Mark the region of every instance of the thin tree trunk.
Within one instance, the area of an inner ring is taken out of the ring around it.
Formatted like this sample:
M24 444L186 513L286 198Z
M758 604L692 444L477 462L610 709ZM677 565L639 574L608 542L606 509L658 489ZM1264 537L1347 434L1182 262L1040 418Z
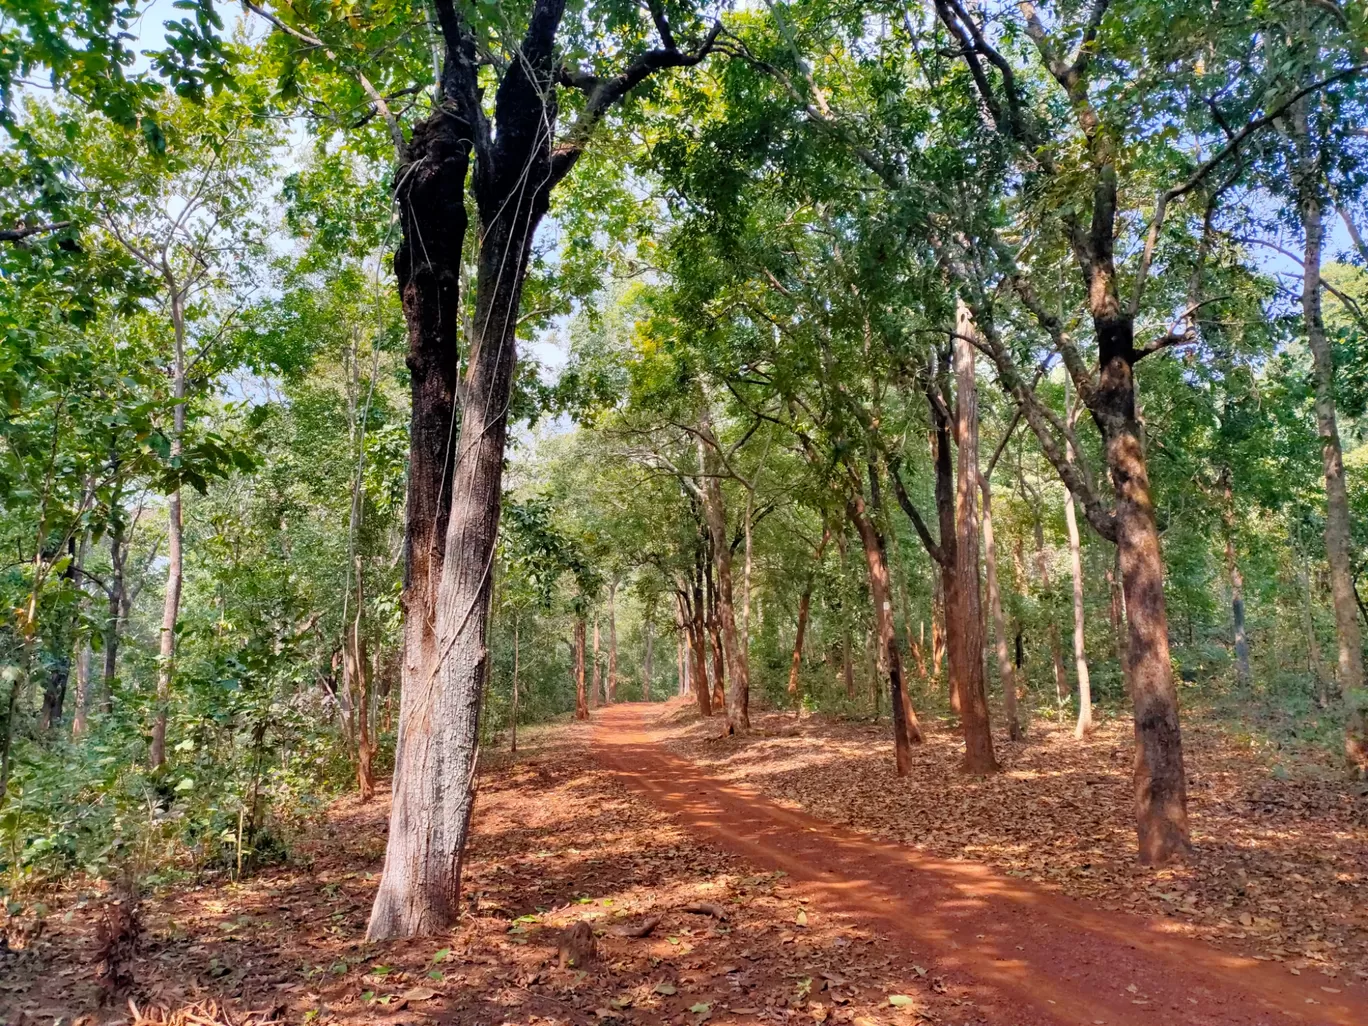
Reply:
M642 698L644 702L651 702L651 685L653 669L652 661L653 653L653 638L651 621L648 617L643 624L644 640L644 654L642 671Z
M1237 680L1242 687L1248 687L1251 680L1250 657L1245 621L1243 578L1240 570L1235 547L1236 528L1233 496L1228 467L1222 472L1223 522L1225 537L1225 561L1230 584L1233 643L1236 658Z
M589 703L586 690L585 649L586 622L584 615L580 614L576 617L574 629L574 668L576 696L575 720L589 720Z
M103 711L109 712L112 705L112 695L117 673L117 657L125 594L125 563L127 555L126 531L122 509L116 509L113 515L110 539L111 574L108 595L108 607L104 631L104 644L102 682L102 695Z
M978 442L978 409L975 350L971 335L975 328L966 308L961 302L954 345L954 367L956 382L955 431L957 455L955 509L956 538L954 568L959 626L951 661L959 682L960 714L966 748L963 769L972 774L987 774L999 771L993 748L985 679L983 624L979 570L979 528L977 496L979 489Z
M607 691L606 698L608 704L613 704L616 700L617 664L617 645L615 619L615 598L617 581L610 582L608 595L609 601L608 611L609 619L609 647L607 677Z
M1331 595L1336 624L1338 682L1348 710L1345 739L1346 758L1362 773L1368 773L1368 695L1364 694L1364 669L1361 632L1354 590L1351 551L1351 522L1346 478L1335 404L1335 374L1334 355L1325 332L1321 306L1321 265L1324 228L1319 179L1307 121L1308 100L1304 99L1294 107L1292 122L1300 157L1296 179L1304 241L1302 305L1307 342L1312 354L1317 428L1321 440L1326 499L1325 547L1330 571Z
M1092 702L1090 680L1085 648L1084 587L1080 538L1072 494L1065 488L1065 516L1070 549L1072 581L1073 633L1073 645L1078 691L1078 711L1074 737L1081 739L1093 731Z
M796 714L801 711L802 694L800 688L802 653L811 601L812 584L809 580L800 597L794 643L791 660L787 689L790 702Z
M76 688L72 727L72 737L79 737L86 732L90 696L92 649L88 629L82 624L77 627L76 646ZM86 579L83 571L90 544L90 530L83 532L76 559L76 575L81 592L81 598L76 613L78 621L84 621L86 608L89 599L86 593Z
M885 658L890 685L891 706L894 730L896 768L898 776L906 776L911 770L911 745L923 741L916 715L906 698L901 657L893 622L887 566L881 541L866 509L863 497L857 496L848 501L847 512L861 539L865 554L878 634L878 645Z
M985 574L989 604L994 628L995 652L1004 701L1004 710L1010 740L1020 740L1021 732L1017 710L1016 684L1008 642L1006 625L997 570L997 557L991 507L991 489L988 477L980 475L982 499L982 528L985 562Z
M179 486L168 495L168 563L162 623L160 630L156 700L149 759L152 769L159 769L165 762L166 736L169 703L173 680L176 645L176 631L182 587L183 563L183 536L181 492ZM175 401L169 451L174 463L182 455L186 416L186 383L184 298L174 282L170 282L171 306L175 351L172 372L173 394Z
M1056 693L1058 718L1062 719L1064 706L1067 700L1068 688L1067 677L1057 625L1054 619L1052 610L1047 608L1045 612L1047 636L1051 654ZM1051 586L1048 562L1044 545L1043 524L1038 514L1033 523L1036 552L1037 575L1043 598L1048 603L1050 596Z
M510 725L511 736L510 751L516 754L519 704L519 673L520 643L519 630L520 626L519 617L515 615L513 631L513 668L511 689L512 693Z
M590 705L595 708L602 704L600 665L600 636L598 615L595 611L593 622L592 673L592 688L590 694Z
M1302 601L1300 605L1307 650L1307 663L1314 680L1318 705L1322 708L1328 707L1328 681L1315 624L1314 605L1310 576L1306 568L1305 561L1295 544L1292 551Z

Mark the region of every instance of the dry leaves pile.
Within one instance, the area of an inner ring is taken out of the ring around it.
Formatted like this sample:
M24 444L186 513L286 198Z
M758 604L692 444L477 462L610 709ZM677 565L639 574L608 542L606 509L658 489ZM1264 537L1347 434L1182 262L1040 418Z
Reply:
M1110 908L1167 917L1174 929L1301 972L1368 978L1368 793L1333 766L1273 757L1213 723L1189 716L1183 732L1195 853L1185 866L1149 871L1134 864L1131 725L1112 720L1081 744L1069 732L1041 723L1023 743L994 738L1004 773L979 780L956 772L963 745L952 731L933 725L905 781L895 777L888 727L768 713L752 717L756 732L744 739L717 739L717 723L699 721L676 703L660 718L671 747L714 773L826 819L943 856L977 861Z
M361 940L383 853L388 805L341 802L291 866L265 872L239 885L173 889L141 900L142 940L130 967L136 1026L265 1026L269 1023L420 1025L438 1023L563 1026L772 1022L896 1026L983 1023L970 996L853 922L809 909L782 874L763 873L741 860L698 844L591 762L585 726L535 732L531 755L496 760L483 771L475 834L464 877L469 910L459 927L446 937L378 946ZM100 895L49 895L52 910L42 939L0 967L0 1023L34 1026L86 1016L86 1023L130 1023L130 1005L100 1005L95 934L106 904ZM560 965L568 931L582 922L593 935L592 956Z

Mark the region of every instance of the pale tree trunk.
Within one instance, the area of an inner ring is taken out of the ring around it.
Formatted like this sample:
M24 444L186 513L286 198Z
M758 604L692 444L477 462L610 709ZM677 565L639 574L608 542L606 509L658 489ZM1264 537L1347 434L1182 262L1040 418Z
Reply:
M997 566L997 557L991 507L991 490L988 476L980 476L980 485L982 496L982 529L985 563L985 574L989 604L994 627L995 653L1004 699L1004 710L1010 740L1018 740L1022 737L1017 709L1016 682L1008 643L1006 623L1001 597Z
M1307 100L1301 100L1294 109L1293 129L1300 153L1296 180L1304 239L1302 306L1308 343L1312 355L1317 428L1321 441L1326 500L1325 542L1337 636L1337 678L1347 709L1345 748L1347 759L1362 773L1368 773L1368 694L1365 689L1362 637L1353 580L1351 550L1351 522L1346 478L1335 404L1335 358L1325 331L1321 306L1321 266L1324 229L1319 180L1307 122Z
M511 689L512 693L510 724L511 737L510 742L510 751L516 754L519 704L519 691L520 621L519 617L515 616L513 630L513 668Z
M602 704L600 664L600 636L598 615L596 611L593 618L592 663L592 688L590 692L590 705L595 708Z
M643 701L647 702L651 701L651 685L653 669L653 638L651 622L649 618L643 623L644 639L644 652L642 672L642 689Z
M609 642L607 676L607 689L606 696L607 704L613 704L616 700L617 664L617 645L615 621L615 599L617 584L615 580L610 583L608 595L609 604L608 609Z
M951 664L958 663L961 723L966 747L963 770L979 775L999 771L993 748L985 681L983 623L979 570L979 526L977 497L979 490L978 437L978 409L975 349L971 337L975 326L961 302L954 345L954 367L956 382L955 428L957 456L955 508L956 542L954 555L959 626Z
M1233 496L1228 467L1222 471L1223 521L1225 536L1225 561L1230 584L1233 644L1236 659L1237 681L1243 687L1248 687L1251 681L1250 656L1246 630L1243 583L1235 546L1236 527Z
M168 496L167 519L168 561L163 613L159 639L158 676L149 760L151 767L156 770L165 763L166 737L169 704L173 680L176 645L176 631L182 588L183 564L183 535L181 491L178 485ZM175 282L170 281L170 297L175 349L172 371L173 396L175 401L169 451L171 460L176 462L182 454L186 417L186 382L184 298Z
M1085 648L1084 591L1080 537L1072 494L1065 488L1065 515L1071 559L1073 623L1073 648L1078 686L1078 713L1074 737L1081 739L1092 731L1093 723L1090 679Z
M1047 609L1045 613L1047 636L1051 654L1054 680L1056 691L1058 717L1062 719L1064 705L1067 700L1068 686L1067 677L1057 625L1052 614L1052 610ZM1033 523L1036 552L1037 575L1043 598L1048 601L1051 588L1049 568L1044 543L1043 526L1041 518L1037 515Z

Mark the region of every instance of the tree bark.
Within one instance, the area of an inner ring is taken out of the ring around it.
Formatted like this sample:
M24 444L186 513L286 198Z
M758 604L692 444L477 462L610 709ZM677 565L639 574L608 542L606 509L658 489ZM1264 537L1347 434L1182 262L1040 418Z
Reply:
M123 621L123 608L125 593L125 563L127 555L126 530L122 509L117 508L113 511L110 538L111 575L108 596L108 607L104 629L104 644L102 682L102 700L106 712L110 710L114 685L117 675L117 659L120 631Z
M999 771L993 748L985 682L983 623L979 574L979 527L977 499L979 488L978 441L978 410L975 351L971 336L975 328L966 308L961 302L954 345L954 368L956 380L955 428L957 455L954 570L959 626L952 639L956 647L951 652L952 677L958 677L961 722L966 748L963 769L972 774L987 774Z
M648 617L643 623L644 641L644 651L642 671L642 701L651 702L651 685L653 670L653 638L651 621Z
M889 681L895 745L895 758L898 776L906 776L911 770L911 745L923 741L919 723L906 695L902 662L893 621L887 564L881 540L868 512L863 497L856 495L847 502L847 513L860 536L866 559L871 595L874 607L878 646L885 658Z
M1073 496L1066 487L1065 492L1065 516L1070 548L1072 583L1073 631L1073 648L1076 670L1078 694L1078 710L1074 736L1080 740L1093 731L1092 703L1089 670L1085 650L1084 587L1081 559L1081 547Z
M78 623L75 645L75 659L76 689L72 725L72 737L79 737L86 732L90 697L92 650L88 629L82 623ZM86 591L86 578L83 571L90 544L90 533L88 529L82 535L75 564L77 571L76 575L81 592L81 598L76 613L78 621L84 621L86 608L89 600Z
M1328 683L1315 623L1313 598L1310 576L1307 570L1304 557L1294 542L1291 550L1302 601L1300 605L1303 628L1307 649L1307 663L1315 684L1318 705L1322 708L1328 707Z
M585 646L586 622L582 613L576 617L574 628L574 671L576 690L575 720L588 720L590 715L588 697L586 691Z
M1337 674L1341 694L1347 706L1345 755L1360 773L1368 774L1368 694L1365 689L1362 637L1353 582L1349 499L1335 404L1335 358L1325 331L1321 305L1321 266L1324 229L1321 188L1307 122L1307 100L1303 100L1293 109L1293 133L1300 152L1296 180L1304 241L1302 304L1305 331L1312 356L1317 428L1321 442L1326 501L1325 543L1336 624Z
M716 582L715 597L728 682L725 704L728 734L742 734L750 729L748 713L749 679L746 653L739 637L733 594L731 546L727 531L726 509L720 481L720 466L717 455L717 442L705 409L699 419L699 464L704 473L701 484L704 514L710 535Z
M600 639L598 615L596 611L593 618L592 667L592 687L590 693L590 705L595 708L602 704L600 664Z
M1047 606L1045 613L1047 636L1051 653L1058 714L1061 720L1068 690L1067 675L1063 658L1058 628L1053 616L1053 611ZM1036 552L1037 576L1044 601L1050 605L1051 583L1047 555L1045 550L1042 520L1038 512L1033 523Z
M173 681L176 646L176 629L182 588L183 566L183 535L181 490L178 485L168 496L167 517L168 561L163 613L159 640L158 673L154 718L149 754L150 765L155 770L164 765L169 700ZM183 451L183 439L186 421L186 383L184 298L173 279L169 284L175 350L172 371L173 396L175 400L169 450L172 462L178 461Z
M988 477L980 476L982 500L982 528L985 562L985 574L989 605L994 627L995 653L1004 698L1004 711L1010 740L1021 740L1021 731L1017 709L1016 682L1008 644L1007 631L997 571L997 556L991 506L991 489Z
M617 643L615 621L615 599L617 584L615 580L610 582L608 594L609 603L608 607L609 625L609 648L607 674L607 691L606 696L607 704L616 703L617 662Z
M516 754L519 704L519 661L520 655L519 618L515 614L513 633L513 668L511 688L512 693L510 723L510 751Z
M800 688L802 653L811 601L812 584L810 580L805 586L800 598L797 616L797 621L787 689L791 704L796 714L801 711L801 703L802 697Z

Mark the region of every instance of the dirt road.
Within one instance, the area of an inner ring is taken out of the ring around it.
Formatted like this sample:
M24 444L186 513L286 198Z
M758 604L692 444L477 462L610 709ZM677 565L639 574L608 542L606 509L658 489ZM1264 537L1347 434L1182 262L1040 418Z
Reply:
M720 782L660 746L649 725L650 706L620 705L598 712L594 744L602 763L701 838L764 867L785 870L816 909L843 915L888 937L887 943L969 993L995 1026L1102 1024L1109 1026L1271 1026L1296 1023L1368 1026L1368 995L1362 985L1313 973L1293 975L1281 964L1258 961L1171 934L1163 922L1096 909L970 863L932 858L781 807L747 789Z

